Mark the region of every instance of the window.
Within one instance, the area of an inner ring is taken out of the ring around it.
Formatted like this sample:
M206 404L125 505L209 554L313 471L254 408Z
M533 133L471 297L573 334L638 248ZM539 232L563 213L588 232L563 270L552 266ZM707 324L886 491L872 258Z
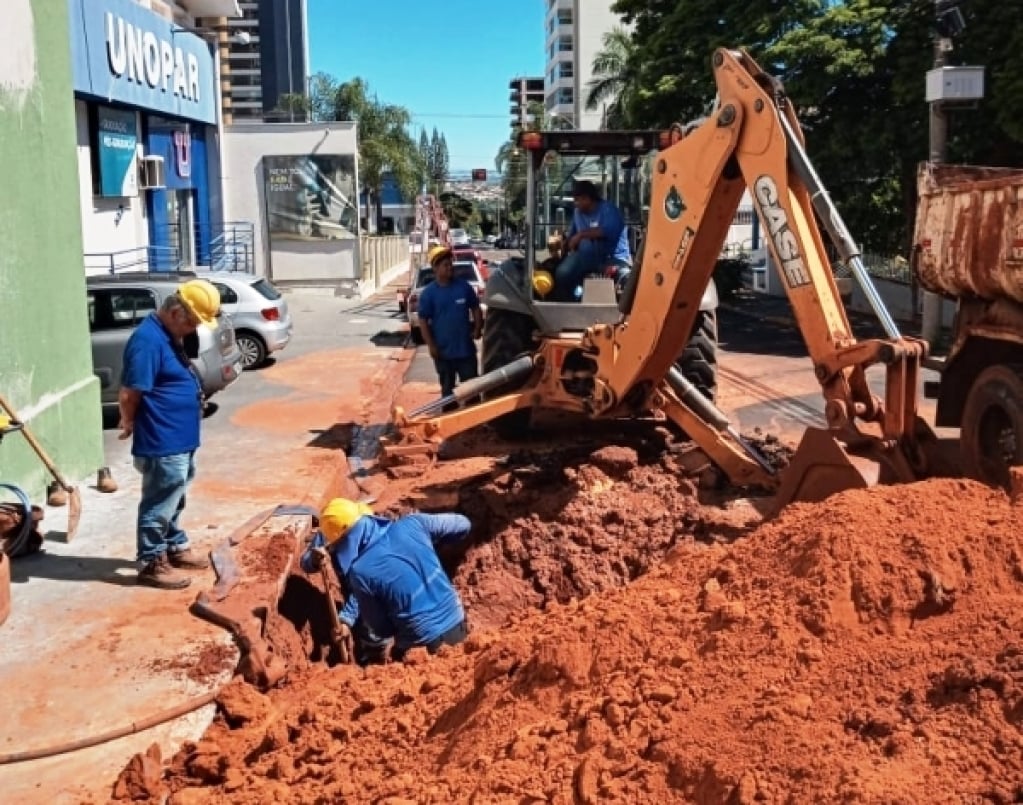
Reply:
M93 289L88 294L88 305L90 325L90 332L118 329L132 328L138 325L151 312L157 310L157 299L151 291L144 289L126 289Z
M573 25L573 17L571 9L562 9L558 11L556 18L556 22L558 26L567 25Z
M236 292L228 286L221 283L213 283L219 293L221 304L235 304L239 301Z
M562 37L557 40L557 48L559 52L569 52L573 51L573 39L570 35L565 37Z
M272 301L280 299L282 295L273 285L261 277L252 284L252 288L254 289L267 299Z
M558 77L565 79L574 78L574 64L570 61L562 61L558 63Z
M572 88L560 88L556 94L556 105L573 105L574 101L574 93Z

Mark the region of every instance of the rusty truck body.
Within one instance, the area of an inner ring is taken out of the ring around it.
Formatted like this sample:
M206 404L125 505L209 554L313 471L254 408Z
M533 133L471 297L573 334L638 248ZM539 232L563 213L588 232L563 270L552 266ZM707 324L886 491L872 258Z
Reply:
M924 164L918 175L919 198L914 237L914 258L917 277L923 288L954 300L957 306L950 349L941 366L941 381L926 384L925 395L937 400L936 423L939 427L960 427L961 452L967 474L982 481L1008 487L1011 467L1023 464L1023 169Z

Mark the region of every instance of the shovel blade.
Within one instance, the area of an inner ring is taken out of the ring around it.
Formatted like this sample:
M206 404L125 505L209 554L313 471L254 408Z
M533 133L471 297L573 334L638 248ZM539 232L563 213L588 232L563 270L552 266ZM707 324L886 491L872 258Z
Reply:
M856 488L865 488L870 485L866 476L852 461L844 449L829 431L810 427L804 434L789 466L785 468L775 503L779 509L792 502L819 502L838 492Z

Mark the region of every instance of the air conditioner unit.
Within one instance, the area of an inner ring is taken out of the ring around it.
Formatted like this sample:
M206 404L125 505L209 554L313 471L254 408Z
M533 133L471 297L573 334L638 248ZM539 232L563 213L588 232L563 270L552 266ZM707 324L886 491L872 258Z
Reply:
M144 156L139 162L139 185L141 189L161 189L166 187L165 162L164 158L160 156Z

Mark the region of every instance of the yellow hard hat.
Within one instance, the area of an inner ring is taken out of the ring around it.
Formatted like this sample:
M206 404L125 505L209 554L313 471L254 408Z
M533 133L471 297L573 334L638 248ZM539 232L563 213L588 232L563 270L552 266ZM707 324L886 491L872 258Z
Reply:
M431 266L434 266L437 260L444 256L451 256L453 253L451 248L443 245L439 245L432 248L428 253L428 261Z
M204 325L213 327L216 323L216 317L220 309L220 295L216 288L208 281L201 279L194 279L182 283L177 290L177 296L194 316Z
M551 273L545 270L539 270L534 273L532 282L534 290L541 296L545 296L551 292L554 286L554 281Z
M328 502L321 512L319 520L321 532L327 545L331 545L344 537L348 532L362 516L373 514L372 509L368 505L345 498L334 498Z

